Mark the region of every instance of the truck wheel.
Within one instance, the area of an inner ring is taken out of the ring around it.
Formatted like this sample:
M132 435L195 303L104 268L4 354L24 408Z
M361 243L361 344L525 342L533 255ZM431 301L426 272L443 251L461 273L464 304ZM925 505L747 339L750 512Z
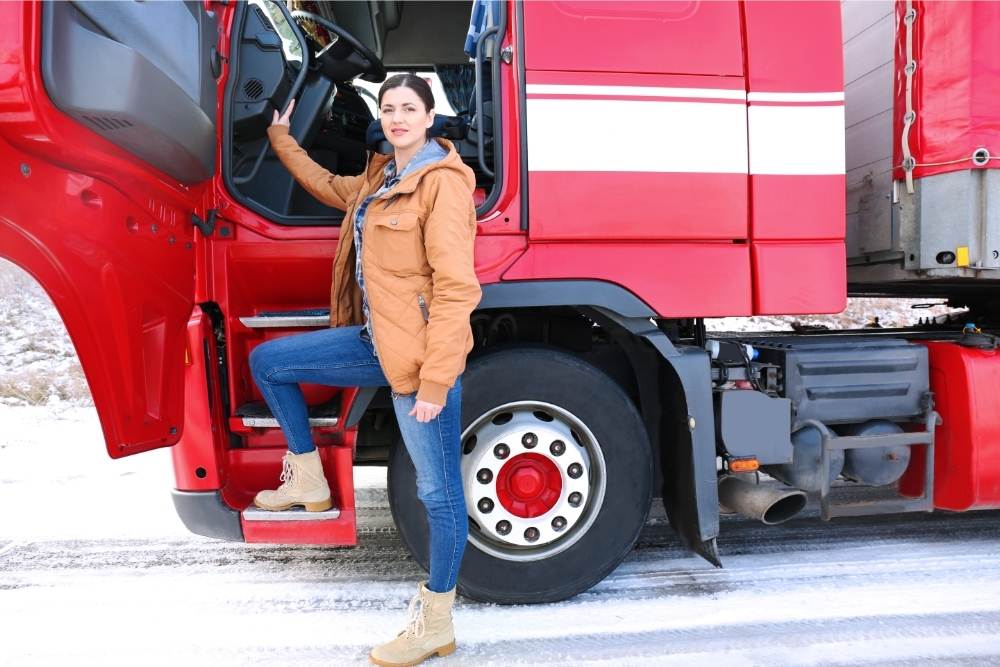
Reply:
M476 600L510 604L560 601L588 589L609 574L633 548L650 510L653 471L651 449L643 423L634 405L616 382L599 370L566 353L552 349L522 348L497 351L470 360L462 378L462 469L469 523L469 539L458 579L459 592ZM390 454L388 482L390 508L403 541L420 566L428 569L428 534L425 510L417 498L414 467L401 441Z

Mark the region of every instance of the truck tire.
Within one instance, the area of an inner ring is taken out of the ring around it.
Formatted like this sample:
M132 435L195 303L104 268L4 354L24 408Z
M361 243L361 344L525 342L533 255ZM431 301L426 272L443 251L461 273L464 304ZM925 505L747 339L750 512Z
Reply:
M650 510L653 473L652 456L648 437L637 409L617 383L601 371L571 355L555 349L507 348L470 359L462 378L462 467L469 521L469 538L458 580L459 593L473 599L504 604L555 602L585 591L608 575L632 550ZM388 475L389 506L402 540L419 564L428 570L428 527L423 505L417 500L414 468L404 446L398 441L390 453Z

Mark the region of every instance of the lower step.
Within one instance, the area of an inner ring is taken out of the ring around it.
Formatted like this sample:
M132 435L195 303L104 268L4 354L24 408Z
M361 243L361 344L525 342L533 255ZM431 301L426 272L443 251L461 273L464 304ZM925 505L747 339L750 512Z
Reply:
M325 521L339 518L341 513L340 509L334 508L319 512L311 512L298 507L281 511L270 511L251 506L242 512L244 521Z
M333 509L322 512L310 512L293 510L274 512L254 508L246 510L242 513L241 522L244 540L249 543L343 546L353 546L357 544L356 525L356 514L354 509Z

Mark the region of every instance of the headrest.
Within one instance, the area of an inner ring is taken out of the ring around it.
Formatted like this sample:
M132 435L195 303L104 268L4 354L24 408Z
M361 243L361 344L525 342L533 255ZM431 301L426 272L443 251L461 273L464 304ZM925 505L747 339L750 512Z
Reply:
M434 122L428 132L431 137L443 137L453 141L464 139L468 131L467 119L461 116L450 116L442 114L435 114ZM381 154L391 154L393 150L391 143L386 139L379 119L375 119L369 125L366 132L366 144L369 149Z

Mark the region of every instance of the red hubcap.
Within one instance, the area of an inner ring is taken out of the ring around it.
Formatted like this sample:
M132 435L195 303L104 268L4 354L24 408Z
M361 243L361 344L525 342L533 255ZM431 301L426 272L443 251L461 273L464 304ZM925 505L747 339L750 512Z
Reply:
M523 518L531 518L542 515L553 507L559 498L562 487L561 473L557 466L545 456L535 453L523 453L513 458L502 466L497 477L497 496L502 506L513 515Z

